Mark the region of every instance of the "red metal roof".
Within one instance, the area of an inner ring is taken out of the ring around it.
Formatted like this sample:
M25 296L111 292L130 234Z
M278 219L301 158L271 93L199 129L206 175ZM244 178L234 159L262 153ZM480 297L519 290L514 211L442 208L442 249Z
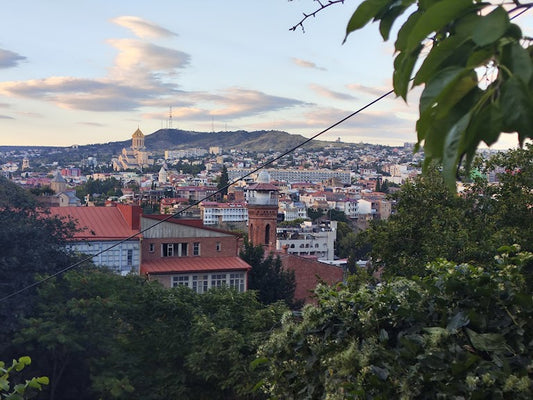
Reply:
M133 230L128 224L117 207L50 207L51 215L73 220L78 228L83 229L79 232L75 233L74 239L83 240L118 240L128 238L139 231Z
M239 257L235 256L233 257L168 257L155 260L145 261L141 262L141 274L157 274L182 273L216 271L237 271L250 270L252 267Z

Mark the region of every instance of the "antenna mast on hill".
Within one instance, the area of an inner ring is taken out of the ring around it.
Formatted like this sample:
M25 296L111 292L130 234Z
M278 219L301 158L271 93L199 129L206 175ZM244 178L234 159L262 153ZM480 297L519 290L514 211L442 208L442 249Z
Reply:
M168 125L168 129L172 129L172 106L169 106L169 114Z

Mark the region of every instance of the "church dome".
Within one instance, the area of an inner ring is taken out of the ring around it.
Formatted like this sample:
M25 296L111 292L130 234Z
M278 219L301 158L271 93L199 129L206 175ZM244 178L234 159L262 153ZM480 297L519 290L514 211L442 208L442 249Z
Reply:
M257 181L257 183L270 183L271 180L270 175L267 171L263 170L258 174Z
M140 137L144 137L144 135L140 129L139 128L133 133L132 138Z

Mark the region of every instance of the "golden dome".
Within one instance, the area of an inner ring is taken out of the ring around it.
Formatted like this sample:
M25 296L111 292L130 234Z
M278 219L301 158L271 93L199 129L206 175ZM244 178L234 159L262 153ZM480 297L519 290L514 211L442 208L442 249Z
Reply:
M140 137L144 137L144 135L140 129L139 128L133 133L132 138Z

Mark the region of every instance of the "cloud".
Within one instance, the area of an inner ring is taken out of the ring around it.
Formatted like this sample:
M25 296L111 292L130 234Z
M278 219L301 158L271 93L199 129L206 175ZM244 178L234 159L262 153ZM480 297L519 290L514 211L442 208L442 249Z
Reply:
M291 60L295 65L305 68L315 69L323 71L326 71L326 69L322 67L317 66L315 63L297 58L292 57Z
M10 116L2 115L0 113L0 119L11 119L13 120L14 118Z
M143 19L138 17L132 16L122 16L113 19L110 21L118 25L129 29L136 35L141 38L157 38L177 36L177 34L152 22Z
M8 50L2 49L0 49L0 69L15 67L21 62L27 60L27 58L16 53Z
M318 94L324 97L337 100L356 100L357 98L349 94L333 91L320 85L312 84L311 83L310 88Z
M353 84L347 84L346 87L350 90L361 93L369 94L377 97L382 95L386 93L392 89L392 87L387 88L383 87L371 87L355 83Z
M184 68L190 64L190 55L181 51L148 43L133 39L111 39L107 42L120 51L115 60L115 64L111 71L111 77L115 79L124 80L136 79L136 85L145 84L161 78L160 72L170 75L175 75L175 69Z
M99 123L93 122L89 122L85 121L83 122L78 122L78 125L81 125L93 127L102 127L106 126L106 125Z

